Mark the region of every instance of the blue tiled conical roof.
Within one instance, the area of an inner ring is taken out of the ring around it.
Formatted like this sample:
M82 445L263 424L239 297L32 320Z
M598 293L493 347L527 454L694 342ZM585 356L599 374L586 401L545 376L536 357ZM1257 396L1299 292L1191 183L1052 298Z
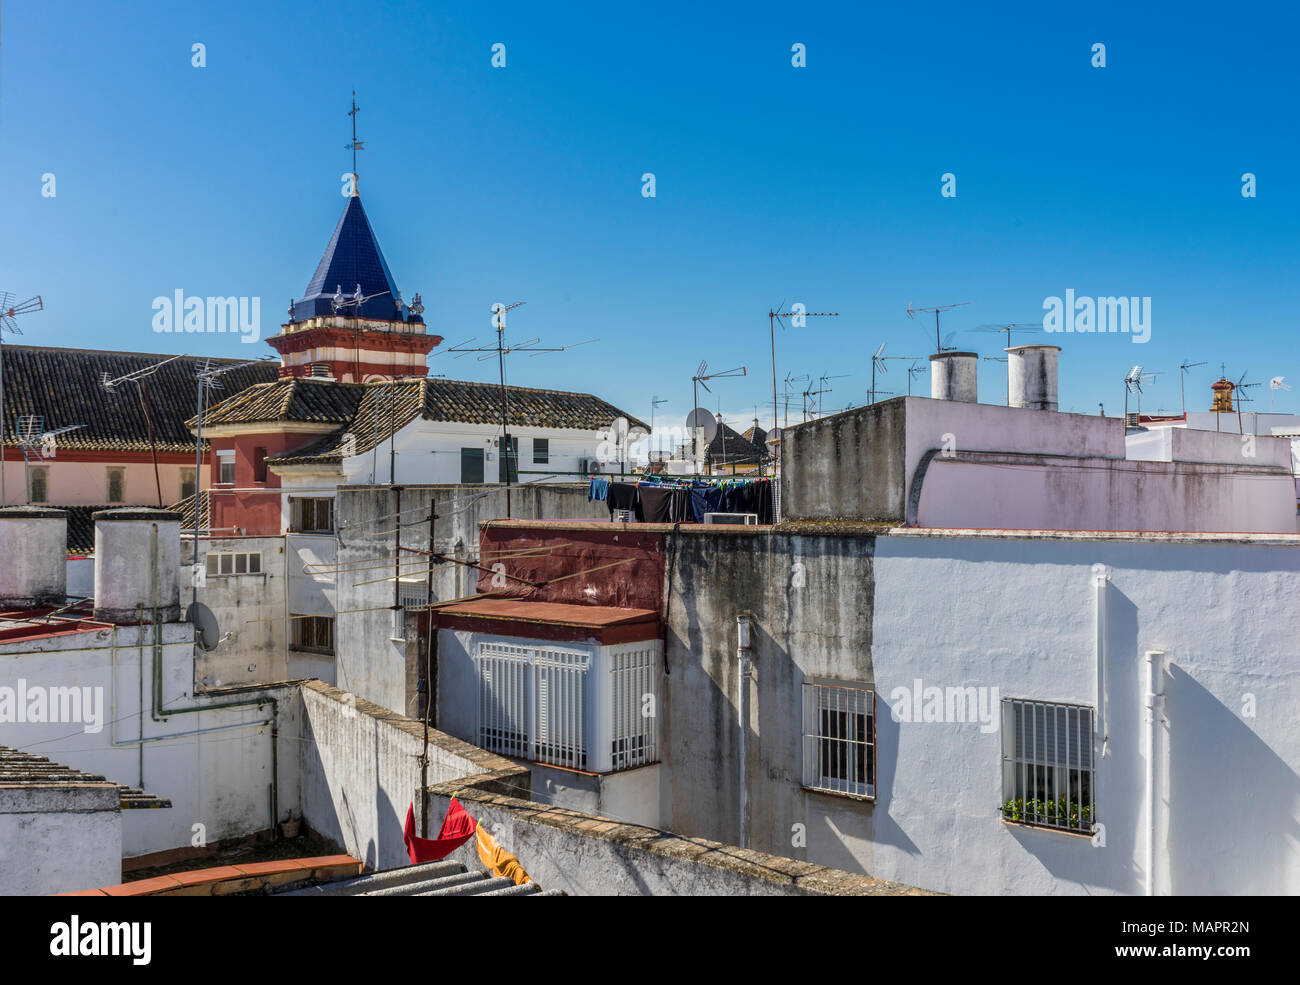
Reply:
M350 301L359 286L362 297L369 298L358 307L350 304L336 313L390 321L418 321L398 299L398 291L359 197L355 195L350 198L302 299L294 302L293 321L336 314L333 299L339 291Z

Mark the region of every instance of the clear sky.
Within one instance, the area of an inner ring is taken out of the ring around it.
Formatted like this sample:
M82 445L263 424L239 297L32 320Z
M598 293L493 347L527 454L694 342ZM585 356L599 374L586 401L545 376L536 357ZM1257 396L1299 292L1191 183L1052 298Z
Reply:
M841 314L777 333L777 374L835 375L824 408L866 403L872 351L925 357L934 349L932 322L909 322L906 306L970 301L944 320L959 347L1001 356L1001 337L964 331L986 322L1038 322L1050 295L1151 297L1151 341L1140 345L1124 334L1059 336L1062 410L1121 412L1124 374L1135 363L1163 373L1147 390L1142 410L1179 409L1178 364L1208 361L1188 374L1189 408L1206 411L1219 363L1261 382L1254 407L1268 410L1270 375L1300 385L1297 315L1297 19L1294 7L1099 4L971 5L660 4L199 3L8 2L0 13L0 180L5 188L0 290L45 296L46 311L23 319L28 343L245 357L272 351L227 335L159 335L151 328L153 298L172 295L261 297L262 336L276 333L290 298L301 296L343 207L340 175L350 169L349 93L359 94L362 197L403 297L422 292L429 326L449 343L491 335L489 305L524 300L508 331L555 345L600 338L575 351L511 361L511 383L591 391L646 419L653 396L667 397L655 420L679 422L691 405L690 377L701 359L717 370L746 365L747 378L719 381L707 405L741 427L772 414L767 308L782 301ZM432 370L457 378L492 379L496 365L435 355ZM1004 399L1005 364L981 361L981 400ZM881 389L906 391L905 362L894 362ZM1300 410L1300 393L1278 392L1278 410ZM1243 173L1256 175L1257 197L1242 197ZM493 44L506 45L506 67L491 66ZM941 196L943 174L956 175L956 197ZM194 43L206 45L206 68L192 67ZM1091 66L1096 42L1106 44L1106 68ZM642 196L643 173L655 174L655 198ZM806 68L792 66L794 44L806 45Z

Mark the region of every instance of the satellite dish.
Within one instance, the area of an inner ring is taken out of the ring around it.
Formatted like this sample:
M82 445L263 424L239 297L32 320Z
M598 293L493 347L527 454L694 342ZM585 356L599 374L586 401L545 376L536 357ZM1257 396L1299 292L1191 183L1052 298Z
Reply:
M687 415L685 427L692 435L697 427L702 429L704 443L710 443L716 437L718 430L718 424L713 414L705 408L696 408Z
M194 603L187 609L187 620L195 627L195 640L200 649L209 652L215 650L221 641L220 633L216 617L208 607L201 603Z
M782 429L779 427L774 427L766 439L765 444L769 451L774 452L781 441L782 435Z

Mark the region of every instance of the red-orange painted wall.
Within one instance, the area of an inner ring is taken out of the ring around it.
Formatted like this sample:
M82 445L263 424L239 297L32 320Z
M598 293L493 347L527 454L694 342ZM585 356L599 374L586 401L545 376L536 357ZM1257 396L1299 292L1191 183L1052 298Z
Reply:
M281 514L281 497L271 493L235 491L229 490L280 489L280 479L268 467L265 483L254 480L254 452L257 447L265 448L267 457L306 445L319 439L319 435L301 434L265 433L261 434L211 438L210 470L212 526L215 532L228 532L237 527L250 536L283 534ZM219 485L219 451L235 450L235 482L233 487Z

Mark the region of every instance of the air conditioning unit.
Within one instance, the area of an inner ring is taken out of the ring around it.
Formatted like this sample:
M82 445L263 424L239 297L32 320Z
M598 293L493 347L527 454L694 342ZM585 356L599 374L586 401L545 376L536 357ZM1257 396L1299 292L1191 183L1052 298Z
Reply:
M705 513L703 522L707 524L757 525L758 517L753 513Z
M611 518L612 522L618 522L629 523L635 521L635 515L633 510L625 510L615 509L612 513Z

